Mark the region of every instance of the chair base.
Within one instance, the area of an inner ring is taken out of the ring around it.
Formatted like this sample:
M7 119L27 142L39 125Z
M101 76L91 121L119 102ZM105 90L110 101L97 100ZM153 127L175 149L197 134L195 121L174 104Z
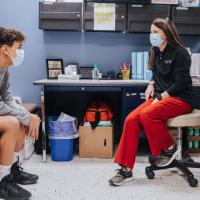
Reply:
M175 160L169 165L164 167L160 167L156 166L154 160L149 159L149 161L151 165L148 167L146 167L145 172L148 179L154 179L155 174L154 171L173 168L178 168L187 178L187 180L190 186L192 187L196 187L198 184L198 180L194 177L193 173L187 168L200 168L200 163L194 162L194 160L193 159L185 160Z

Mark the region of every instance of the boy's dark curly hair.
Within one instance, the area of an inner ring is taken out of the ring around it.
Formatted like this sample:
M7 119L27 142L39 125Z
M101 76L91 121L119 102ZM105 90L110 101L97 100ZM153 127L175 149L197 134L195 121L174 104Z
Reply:
M0 27L0 46L5 45L7 45L11 47L15 41L20 42L24 42L25 40L25 36L20 32L16 30L12 29L5 29L7 28Z

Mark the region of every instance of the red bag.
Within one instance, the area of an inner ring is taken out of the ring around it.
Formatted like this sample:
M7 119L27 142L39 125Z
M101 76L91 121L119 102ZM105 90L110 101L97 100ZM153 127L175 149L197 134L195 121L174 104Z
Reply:
M90 122L92 129L95 129L98 125L99 121L111 121L113 118L113 113L110 107L107 102L98 100L93 102L92 102L86 111L84 118L84 122Z

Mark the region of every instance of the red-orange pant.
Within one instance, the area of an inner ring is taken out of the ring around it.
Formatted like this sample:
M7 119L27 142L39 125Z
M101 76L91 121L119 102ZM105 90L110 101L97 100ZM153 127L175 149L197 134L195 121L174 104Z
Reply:
M178 98L174 97L168 97L152 105L153 99L150 99L142 104L130 113L127 117L125 121L123 132L119 145L118 149L116 153L114 162L129 168L133 168L138 147L139 137L143 127L146 134L151 150L152 155L156 156L160 154L160 151L169 148L173 143L173 139L169 134L168 130L166 126L166 122L171 118L190 112L192 109L191 105L188 104L182 100Z

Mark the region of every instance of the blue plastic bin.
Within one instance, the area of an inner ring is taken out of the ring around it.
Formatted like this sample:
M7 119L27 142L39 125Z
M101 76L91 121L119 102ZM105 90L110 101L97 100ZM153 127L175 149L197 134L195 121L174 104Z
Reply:
M67 135L68 136L76 134L77 131L75 125L74 126L74 121L69 121L65 122L65 121L63 122L57 121L58 116L50 116L48 119L48 125L49 135L59 135L63 136Z
M58 139L58 138L56 139L50 138L51 155L51 159L54 161L68 161L72 160L73 156L73 139Z

